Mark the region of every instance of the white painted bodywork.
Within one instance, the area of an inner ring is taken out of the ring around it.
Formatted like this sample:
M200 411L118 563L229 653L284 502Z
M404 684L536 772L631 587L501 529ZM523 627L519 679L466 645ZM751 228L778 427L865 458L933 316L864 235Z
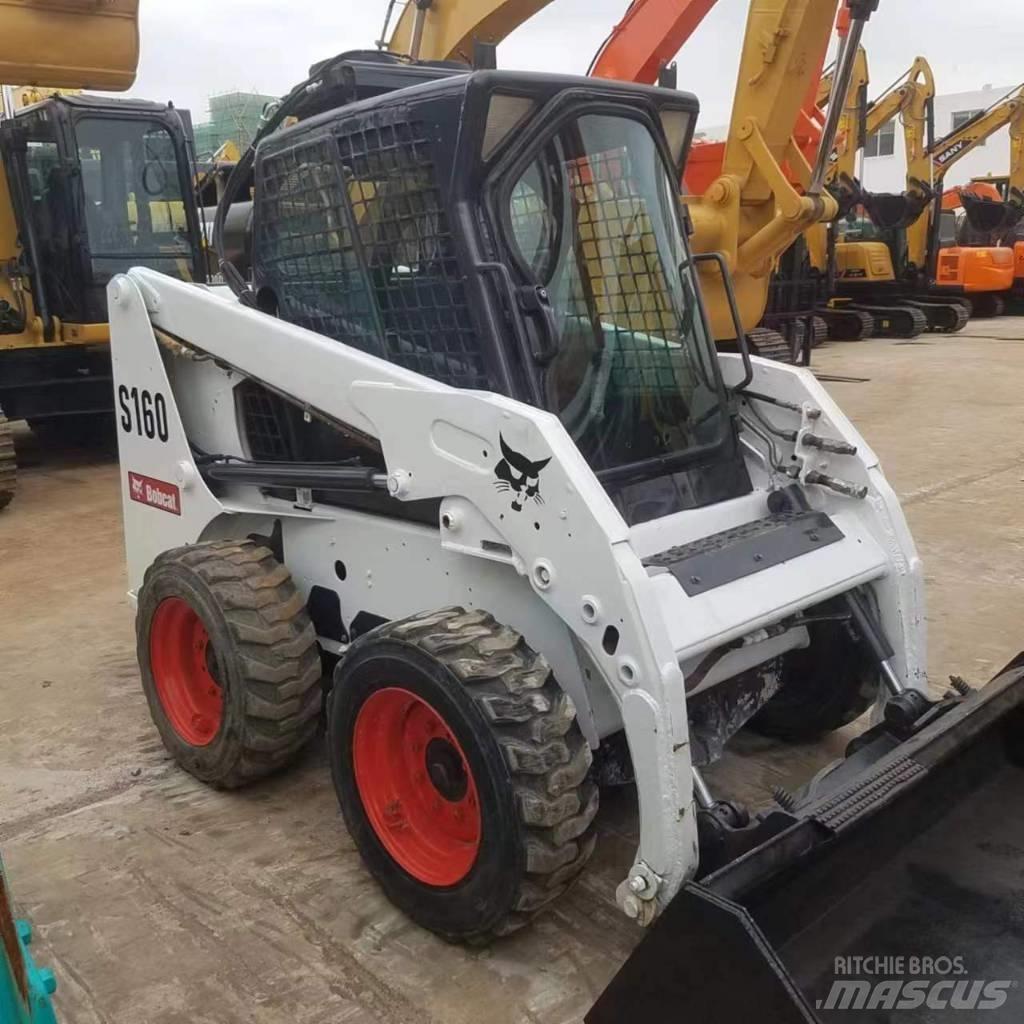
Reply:
M274 519L281 522L286 564L303 594L315 585L337 591L345 620L362 610L389 619L454 604L485 608L546 656L559 682L572 697L590 744L624 726L636 773L640 807L640 841L633 871L652 881L643 897L651 911L666 904L698 865L683 666L724 642L744 636L860 583L873 582L884 626L897 652L893 664L908 685L924 689L925 638L920 564L900 508L873 453L809 371L756 360L752 390L821 411L814 432L857 445L857 456L825 456L802 445L777 442L784 457L805 472L817 468L870 489L862 502L808 485L811 504L829 513L845 535L838 543L691 598L670 573L649 574L642 558L765 516L767 490L785 482L758 463L759 438L748 436L753 495L629 528L555 416L496 394L453 389L321 336L242 307L227 293L175 281L149 270L137 269L112 281L109 291L115 386L142 387L168 396L167 443L119 430L128 574L133 595L161 550L206 539L269 532ZM443 499L437 528L325 505L302 508L239 484L210 491L198 470L188 440L206 452L246 456L232 391L246 375L380 441L392 490L401 500ZM509 495L492 486L500 435L531 459L550 458L541 482L544 501L511 512ZM180 486L180 516L132 500L128 492L129 471ZM805 629L766 642L753 664L807 642ZM809 416L763 406L761 412L786 429L808 430ZM158 343L154 326L186 343L190 353ZM615 654L606 654L601 639L610 624L620 632ZM750 666L754 642L736 654L730 674ZM742 374L738 357L721 356L727 382ZM724 679L722 665L702 686ZM336 561L345 563L344 581L335 572Z

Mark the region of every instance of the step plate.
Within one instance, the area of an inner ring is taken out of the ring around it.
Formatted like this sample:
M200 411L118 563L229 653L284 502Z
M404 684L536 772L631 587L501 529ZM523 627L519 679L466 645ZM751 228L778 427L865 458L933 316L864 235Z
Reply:
M814 511L799 511L775 514L735 528L717 533L685 545L674 547L644 560L645 567L667 569L678 581L687 595L693 597L791 560L842 540L844 535L827 514Z

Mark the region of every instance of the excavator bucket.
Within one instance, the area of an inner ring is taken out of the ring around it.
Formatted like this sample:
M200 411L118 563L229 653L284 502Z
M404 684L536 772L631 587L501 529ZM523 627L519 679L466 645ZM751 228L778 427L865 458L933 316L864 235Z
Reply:
M1024 816L1018 809L1024 786L1024 653L981 690L931 705L911 735L900 738L884 725L872 728L834 769L818 776L785 815L775 811L771 837L707 876L684 887L656 921L586 1017L587 1024L615 1024L628 1019L654 1024L693 1020L729 1024L756 1021L789 1024L835 1020L854 1022L933 1022L942 1008L969 1010L961 1019L1007 1022L1024 1020Z
M121 91L129 89L134 82L139 58L138 0L3 0L0 39L0 82L66 89L94 89Z
M874 224L883 231L905 228L916 221L930 200L927 196L903 193L871 193L863 192L859 198Z
M976 195L965 189L960 192L960 198L968 224L972 230L984 235L997 235L1014 227L1024 215L1024 209L1013 204Z

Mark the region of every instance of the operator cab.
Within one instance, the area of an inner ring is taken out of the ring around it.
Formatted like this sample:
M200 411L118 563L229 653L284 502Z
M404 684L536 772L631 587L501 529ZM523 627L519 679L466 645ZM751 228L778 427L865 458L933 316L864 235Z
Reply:
M188 112L145 101L82 95L56 95L21 110L0 125L0 141L17 222L24 269L30 278L34 308L50 335L54 319L88 325L107 321L105 288L113 276L141 264L182 280L204 280L198 221L192 194L192 175L186 140L192 131Z
M697 285L677 189L699 109L695 97L676 91L600 80L486 70L452 75L448 68L439 78L327 111L265 138L256 155L252 301L286 319L450 385L499 392L556 413L629 522L639 522L745 494L752 488L737 443L735 422ZM287 455L313 461L330 456L314 446Z

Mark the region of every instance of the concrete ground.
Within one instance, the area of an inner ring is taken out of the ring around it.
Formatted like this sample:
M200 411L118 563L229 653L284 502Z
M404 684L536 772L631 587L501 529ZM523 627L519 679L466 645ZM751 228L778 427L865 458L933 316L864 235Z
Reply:
M362 867L338 813L321 742L315 742L295 768L280 778L231 795L210 791L171 764L151 724L137 677L131 609L124 595L117 465L105 460L40 449L26 433L19 438L26 466L16 503L0 516L0 843L19 908L37 928L36 957L58 974L58 1017L76 1024L230 1024L236 1022L450 1024L578 1021L640 936L615 908L612 891L631 861L635 827L632 796L625 790L603 800L599 849L579 884L535 926L488 950L470 951L444 944L395 912ZM847 378L826 384L879 453L906 510L927 567L933 682L953 672L984 682L1023 646L1024 499L1024 319L972 323L962 336L830 346L814 353L817 373ZM820 748L781 748L750 740L713 774L717 786L732 784L756 802L774 783L794 780L842 746L836 739Z

